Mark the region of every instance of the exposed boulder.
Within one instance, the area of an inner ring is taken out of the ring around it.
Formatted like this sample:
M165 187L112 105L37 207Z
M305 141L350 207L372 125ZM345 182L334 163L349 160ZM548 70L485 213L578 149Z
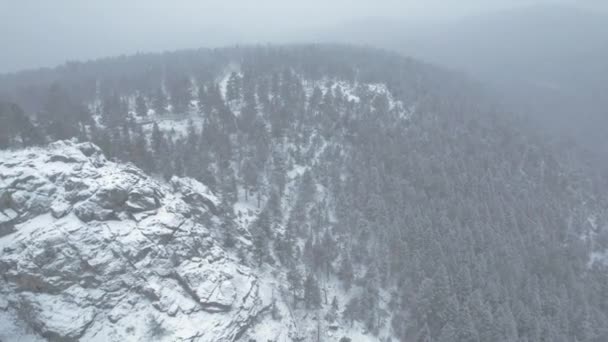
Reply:
M125 204L127 209L131 212L135 213L145 211L157 209L160 205L160 201L163 195L158 191L151 187L144 187L138 186L133 189L129 192L127 200Z
M63 200L56 200L52 205L50 209L51 213L54 218L60 218L65 216L66 215L71 211L72 207L69 203Z
M86 142L78 144L78 148L86 157L90 157L96 155L102 156L103 154L102 150L99 147L92 143L88 142Z
M218 214L218 209L221 202L217 196L206 186L199 182L191 178L181 178L174 176L171 180L171 184L173 187L174 191L178 192L182 195L182 199L191 206L196 209L202 208L206 208L215 214Z
M19 215L17 212L10 208L6 208L0 211L0 237L7 235L15 231L14 224L17 219L18 219Z
M189 262L184 262L179 268L176 273L180 283L195 300L207 311L229 311L235 301L237 293L236 289L231 280L232 276L229 274L217 271L214 267L210 267L204 264Z
M71 203L75 203L86 199L92 196L97 189L97 187L93 184L91 180L85 178L75 177L70 177L63 182L64 193L64 197L67 202Z
M97 203L93 201L88 200L77 204L74 208L74 212L76 216L85 222L89 222L94 220L101 221L109 220L115 217L113 211L102 207Z
M101 207L107 209L114 209L112 210L120 209L127 200L129 195L129 189L125 187L125 184L117 183L112 184L108 184L104 185L99 189L95 195L94 201Z
M1 314L13 328L3 338L14 339L14 328L25 324L41 338L60 341L99 340L102 335L104 341L149 340L148 324L134 324L155 317L154 323L164 331L166 340L218 341L223 342L233 341L245 331L268 306L267 299L261 297L258 290L260 282L251 269L239 264L222 249L222 243L214 240L211 230L219 230L221 219L213 215L220 201L203 185L193 180L174 178L169 186L161 184L131 165L121 165L105 160L95 145L67 141L52 144L47 147L13 152L0 152L0 182L7 185L0 190L0 224L11 228L0 231L0 298L4 298ZM201 219L195 212L203 213L210 219Z
M95 311L92 307L82 308L63 296L37 295L35 299L33 295L27 294L22 294L16 308L22 318L28 321L33 330L40 334L43 337L51 341L78 341L82 336L95 317Z

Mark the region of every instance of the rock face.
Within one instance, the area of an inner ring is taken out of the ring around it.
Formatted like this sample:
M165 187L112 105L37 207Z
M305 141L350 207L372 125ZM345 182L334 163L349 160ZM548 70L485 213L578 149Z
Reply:
M173 178L169 187L148 177L136 168L107 161L96 146L63 141L45 147L13 152L0 152L0 296L0 340L41 339L60 341L147 341L157 338L174 341L236 341L270 304L264 297L265 285L251 269L237 262L231 254L223 250L214 237L222 222L218 215L219 198L196 180ZM3 324L22 328L2 329Z

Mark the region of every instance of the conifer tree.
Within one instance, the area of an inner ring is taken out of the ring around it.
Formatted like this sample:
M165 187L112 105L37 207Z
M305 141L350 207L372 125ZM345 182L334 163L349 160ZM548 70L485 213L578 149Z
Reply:
M338 273L340 280L342 280L344 287L347 291L351 288L354 277L354 272L352 264L349 256L347 253L343 253L342 262L341 260L340 267Z
M136 97L135 107L135 111L136 113L139 117L143 117L147 116L148 112L148 108L144 97L140 94Z
M318 308L321 303L321 292L317 281L313 274L309 273L306 278L304 285L304 298L305 304L307 309Z
M293 298L293 303L294 307L296 306L298 297L298 293L299 293L302 287L302 277L299 271L294 267L290 267L290 268L287 274L287 279L289 283Z
M242 88L241 82L241 78L236 72L232 72L228 79L226 93L226 97L228 101L232 101L239 100L241 97L241 86Z
M156 114L159 115L163 115L167 113L167 99L165 94L162 88L158 88L154 96L153 101L153 108Z

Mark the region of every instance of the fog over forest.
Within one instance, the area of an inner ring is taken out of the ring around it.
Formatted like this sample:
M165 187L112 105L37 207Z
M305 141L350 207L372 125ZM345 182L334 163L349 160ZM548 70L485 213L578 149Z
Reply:
M7 47L0 57L0 73L40 67L52 67L68 61L79 61L140 52L157 52L204 47L219 47L243 44L338 42L360 44L388 49L444 67L463 72L494 87L505 102L534 119L541 118L540 125L553 137L575 141L598 156L600 164L608 159L608 139L597 123L606 121L605 73L608 68L608 4L600 0L530 0L398 1L394 0L318 1L208 1L183 0L176 3L159 0L84 2L72 0L12 2L5 0L0 15L0 45Z
M421 33L429 32L450 21L494 11L540 5L566 5L584 9L607 9L608 5L600 0L450 0L446 1L434 0L378 0L295 1L263 0L254 2L241 0L214 1L181 0L176 2L161 0L145 0L84 2L75 0L39 1L34 0L18 1L3 0L0 4L0 44L9 47L0 57L0 73L61 64L67 60L80 60L140 52L166 51L198 47L216 47L236 44L305 41L324 34L331 37L333 31L367 18L388 18L389 22L397 22ZM379 28L367 27L373 31Z
M328 1L62 0L0 0L0 329L0 341L377 342L608 342L608 4L601 0L343 0Z

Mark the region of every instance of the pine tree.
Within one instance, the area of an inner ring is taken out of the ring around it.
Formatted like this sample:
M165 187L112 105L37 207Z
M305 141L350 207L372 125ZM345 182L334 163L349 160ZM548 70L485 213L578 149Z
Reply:
M162 88L159 88L156 92L153 99L153 108L155 112L155 114L159 115L163 115L167 113L167 99L165 94Z
M254 147L254 161L256 165L258 170L262 170L265 165L270 153L270 138L265 122L261 118L257 118L253 125L253 131L251 135L252 139L251 143Z
M39 116L39 120L46 132L54 139L65 139L77 136L79 132L79 123L86 121L88 114L85 109L73 103L67 91L60 85L55 82L48 90L46 96L43 113Z
M232 232L228 229L224 229L223 231L224 233L223 242L223 246L227 248L232 248L236 246L237 241Z
M18 146L19 147L23 147L42 143L44 140L42 133L39 128L34 125L23 111L17 104L11 103L4 103L0 102L0 149Z
M489 307L482 302L480 307L474 309L477 313L473 316L476 322L477 329L479 334L480 341L487 341L494 340L499 341L501 337L497 336L498 328L491 311L490 311Z
M281 198L276 190L271 190L269 198L266 205L265 209L268 213L271 222L271 226L282 221L283 217L281 205Z
M416 341L425 342L432 342L432 338L431 334L430 329L426 321L418 331L415 339Z
M127 103L116 93L112 93L103 100L102 107L102 119L105 125L111 128L118 127L123 125L127 122L128 110Z
M248 133L252 132L253 126L258 113L258 111L255 104L246 104L244 108L241 110L241 114L239 117L239 128L243 131Z
M366 272L366 273L362 280L362 284L363 290L361 294L361 306L366 309L362 313L361 319L364 321L368 329L376 334L380 326L379 321L379 305L380 297L379 292L378 269L376 265L370 265Z
M286 177L287 167L286 163L285 158L280 151L274 151L273 156L272 183L277 190L280 197L284 192L286 184Z
M305 265L312 269L315 269L315 260L316 258L314 254L314 238L311 233L305 243L303 251L303 261Z
M287 279L291 289L293 297L293 301L294 307L296 306L298 297L298 294L302 287L302 277L299 271L295 267L291 267L288 272L287 275Z
M241 78L236 72L232 72L227 82L226 97L228 101L232 101L239 100L241 97Z
M283 261L288 264L294 263L298 261L300 256L299 253L299 248L297 245L297 239L294 231L288 226L287 226L285 230L283 245L282 251L284 256Z
M266 236L261 230L253 234L253 250L255 259L258 267L262 265L267 258L268 244L268 240Z
M457 329L457 342L480 342L477 332L473 324L472 318L466 305L461 306L461 311L458 318Z
M176 80L170 83L169 86L170 98L173 111L174 114L185 114L189 107L192 98L191 89L191 80L185 77Z
M352 327L353 322L360 316L360 304L359 299L357 296L353 296L347 303L345 307L343 312L343 316L346 321L350 322L350 323Z
M457 329L450 323L448 323L442 327L440 332L436 340L438 342L452 342L457 341Z
M154 162L150 154L147 144L147 140L140 126L135 126L133 134L133 143L131 157L134 163L145 171L148 172L152 172L154 167Z
M304 297L305 305L307 309L318 308L321 303L321 294L319 286L317 281L313 274L309 273L305 280L304 287Z
M447 322L448 316L449 305L448 301L451 293L449 278L447 270L442 263L433 277L434 291L432 302L432 307L429 325L432 331L437 331Z
M112 133L111 135L110 130L104 129L102 130L98 130L97 136L95 142L102 150L107 158L111 158L114 157L117 146L113 144Z
M233 169L230 167L223 167L220 172L221 178L220 190L222 197L222 211L228 214L233 213L233 206L237 200L237 187L236 178Z
M270 99L269 98L269 87L268 82L266 78L264 78L259 81L257 89L257 94L261 105L266 108L269 106Z
M329 322L334 322L338 319L339 307L338 300L336 296L333 296L331 303L330 309L325 317L325 319Z
M317 86L316 85L311 96L309 99L309 109L313 111L318 109L318 107L320 104L323 97L323 93L321 89Z
M435 286L433 280L429 278L425 278L422 282L419 288L416 293L414 305L413 312L414 317L420 326L426 323L430 318L433 300L433 295L435 291Z
M329 278L330 272L332 269L332 263L337 256L336 244L329 230L330 229L326 229L321 242L322 262L325 268L326 273L326 277Z
M163 134L160 130L158 124L154 122L152 131L151 136L151 148L153 152L155 155L157 161L160 160L160 155L164 148L166 148Z
M517 328L515 320L512 313L510 309L507 305L503 304L498 307L495 316L496 316L495 323L496 329L498 336L496 336L498 341L512 342L517 341ZM551 329L555 331L555 328Z
M316 190L315 184L313 179L309 171L306 171L302 176L302 180L299 189L299 196L301 196L304 203L308 203L313 200Z
M211 108L208 100L207 87L205 84L199 84L198 91L198 110L199 114L208 113L210 112Z
M255 86L253 82L243 80L243 95L244 105L241 111L240 119L239 124L239 128L245 132L250 133L252 130L253 124L258 114L259 109L255 95Z
M310 231L307 228L308 224L306 207L299 196L291 210L288 223L287 222L288 229L294 233L294 235L304 236Z
M120 128L120 132L117 128L117 133L119 144L118 156L122 161L126 161L133 160L132 149L133 143L132 145L131 133L130 129L127 123L123 123L122 127Z
M247 202L250 191L256 189L258 181L258 174L256 164L250 159L246 159L244 163L242 168L245 192L245 199Z
M352 264L348 253L344 253L340 266L338 273L340 280L342 280L344 287L347 291L351 288L354 277L354 272Z
M140 117L144 117L148 115L148 110L145 99L141 94L136 97L135 110L136 114Z
M161 140L160 148L156 154L156 160L158 160L157 169L162 175L165 180L170 180L173 175L176 174L173 159L174 161L173 154L174 146L173 139L169 136Z
M469 269L467 265L461 265L456 277L455 283L455 287L457 295L461 303L462 302L466 302L467 299L472 290L472 282L470 273Z

